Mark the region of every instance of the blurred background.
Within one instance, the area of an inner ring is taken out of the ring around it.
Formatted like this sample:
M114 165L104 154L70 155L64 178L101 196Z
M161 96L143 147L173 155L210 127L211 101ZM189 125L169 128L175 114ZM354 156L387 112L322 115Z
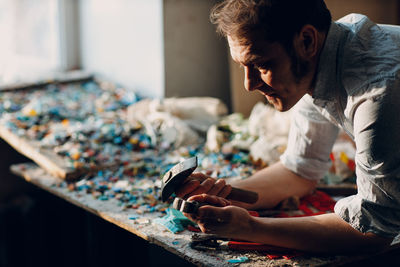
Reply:
M35 79L39 76L46 77L50 71L81 69L103 76L150 97L193 96L212 96L222 99L234 111L242 112L247 116L255 102L262 99L256 94L244 93L241 72L238 67L231 63L225 41L216 35L214 26L209 22L209 10L218 0L48 0L47 0L0 0L0 83L10 83L20 80ZM351 12L365 14L378 23L396 24L400 22L400 9L399 0L325 0L335 20Z

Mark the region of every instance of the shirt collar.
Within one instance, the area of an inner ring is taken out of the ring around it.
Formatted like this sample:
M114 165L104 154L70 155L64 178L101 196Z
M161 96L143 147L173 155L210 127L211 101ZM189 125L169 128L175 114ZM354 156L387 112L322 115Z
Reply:
M340 43L343 38L345 34L345 29L336 23L332 22L329 29L325 42L324 46L320 55L319 63L317 69L315 85L312 96L316 105L320 104L328 100L332 100L335 94L334 92L338 89L339 83L339 77L340 71L338 67L340 62L338 55L340 53Z

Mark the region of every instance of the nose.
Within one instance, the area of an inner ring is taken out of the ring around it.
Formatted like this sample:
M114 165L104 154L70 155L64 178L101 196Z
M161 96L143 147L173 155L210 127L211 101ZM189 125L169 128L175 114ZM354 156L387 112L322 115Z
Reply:
M251 67L245 66L244 69L244 86L246 90L250 92L255 90L261 86L263 82L260 76L260 72L258 70Z

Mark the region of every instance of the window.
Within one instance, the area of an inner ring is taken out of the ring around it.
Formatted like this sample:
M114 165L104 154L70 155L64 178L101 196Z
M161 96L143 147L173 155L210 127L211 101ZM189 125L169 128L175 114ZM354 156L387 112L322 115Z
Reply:
M22 80L29 81L44 78L54 71L64 70L66 66L63 61L66 57L62 49L66 50L66 37L71 37L66 35L65 21L69 18L66 18L65 6L70 2L76 2L68 0L0 0L0 34L1 38L0 45L0 84L14 83Z

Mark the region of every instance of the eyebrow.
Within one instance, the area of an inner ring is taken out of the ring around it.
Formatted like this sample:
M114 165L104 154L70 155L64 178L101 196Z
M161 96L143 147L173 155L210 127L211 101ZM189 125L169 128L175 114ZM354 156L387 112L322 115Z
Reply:
M262 56L256 55L251 55L250 57L245 60L242 64L247 65L256 65L261 62L265 61Z

